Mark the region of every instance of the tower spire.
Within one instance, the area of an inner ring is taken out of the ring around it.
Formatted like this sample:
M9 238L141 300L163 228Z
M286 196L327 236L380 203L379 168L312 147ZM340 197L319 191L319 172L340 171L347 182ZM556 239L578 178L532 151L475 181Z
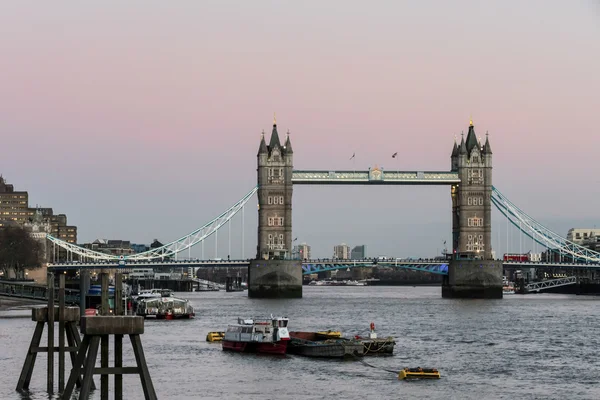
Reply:
M274 111L273 116L273 126L276 126L277 122L276 121L276 114Z
M483 152L485 154L492 154L491 145L490 147L489 139L489 135L487 131L486 132L486 140L484 145Z
M286 141L284 146L285 152L286 154L290 154L294 152L293 151L290 139L290 132L288 128L286 136Z

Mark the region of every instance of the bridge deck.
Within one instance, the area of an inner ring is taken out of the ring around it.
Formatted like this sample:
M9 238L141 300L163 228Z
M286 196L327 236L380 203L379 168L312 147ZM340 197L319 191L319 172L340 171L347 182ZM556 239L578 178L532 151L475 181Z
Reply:
M341 171L295 170L292 174L292 184L335 184L356 185L369 184L392 185L447 185L460 183L459 177L457 172L439 172L435 171L431 172L415 171L391 171L375 169L364 171Z

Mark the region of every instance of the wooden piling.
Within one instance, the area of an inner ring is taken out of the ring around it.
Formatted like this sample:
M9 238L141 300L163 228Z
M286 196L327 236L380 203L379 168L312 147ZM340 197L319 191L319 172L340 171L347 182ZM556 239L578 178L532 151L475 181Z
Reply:
M65 372L65 307L65 274L63 273L59 275L59 290L58 294L59 300L59 379L58 388L59 392L64 391L65 382L64 378Z
M122 287L122 274L118 271L115 275L115 315L123 315L126 308L123 304ZM114 367L117 372L122 366L122 348L123 334L115 334L114 339L114 347L115 351L114 362ZM115 373L114 378L114 386L115 400L122 400L122 396L123 378L121 373Z
M100 315L105 316L109 315L109 277L107 272L102 271L100 275L101 279L101 306Z
M48 346L47 373L47 393L53 393L54 389L54 352L49 349L54 349L54 273L49 272L47 276L48 294L48 331L47 336Z

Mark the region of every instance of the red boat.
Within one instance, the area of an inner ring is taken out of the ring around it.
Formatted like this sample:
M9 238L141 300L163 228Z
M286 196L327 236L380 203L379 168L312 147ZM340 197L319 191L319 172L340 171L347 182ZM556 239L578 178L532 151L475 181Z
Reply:
M246 319L238 318L238 323L233 325L229 325L222 341L223 350L243 352L265 353L272 354L286 354L288 345L290 338L287 326L289 321L288 318L270 316L272 318L252 319Z

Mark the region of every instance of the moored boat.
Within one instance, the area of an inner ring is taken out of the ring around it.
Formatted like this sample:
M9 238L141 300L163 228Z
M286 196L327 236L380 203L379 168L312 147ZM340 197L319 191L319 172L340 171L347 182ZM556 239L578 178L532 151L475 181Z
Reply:
M323 335L327 332L290 332L290 344L288 347L288 353L310 357L341 358L355 356L362 356L364 345L360 341L350 339L342 338L338 331Z
M138 298L136 308L136 315L147 318L166 319L170 320L175 319L190 319L195 317L194 309L193 308L186 299L182 299L171 296L169 297L158 297Z
M514 285L511 281L510 283L505 275L503 278L503 293L504 295L509 294L515 294L515 290Z
M289 319L284 317L275 317L271 316L270 318L260 318L248 319L238 318L238 323L228 326L222 341L223 350L243 352L270 353L271 354L286 354L290 338L289 333L287 328Z

